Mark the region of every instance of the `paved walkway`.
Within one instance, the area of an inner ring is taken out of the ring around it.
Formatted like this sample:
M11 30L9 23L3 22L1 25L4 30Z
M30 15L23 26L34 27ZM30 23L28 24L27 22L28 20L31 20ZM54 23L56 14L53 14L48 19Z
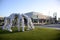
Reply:
M44 27L49 28L60 30L60 24L50 24L48 25L40 25L40 27Z

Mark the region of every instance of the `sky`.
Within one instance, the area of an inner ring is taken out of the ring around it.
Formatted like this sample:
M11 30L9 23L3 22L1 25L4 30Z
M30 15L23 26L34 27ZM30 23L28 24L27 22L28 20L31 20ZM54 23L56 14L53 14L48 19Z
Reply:
M29 12L39 12L45 15L52 16L53 16L53 13L57 13L57 17L60 17L60 0L0 0L0 16L4 16L2 17L8 16L13 13L18 13L22 14L23 12L23 14Z

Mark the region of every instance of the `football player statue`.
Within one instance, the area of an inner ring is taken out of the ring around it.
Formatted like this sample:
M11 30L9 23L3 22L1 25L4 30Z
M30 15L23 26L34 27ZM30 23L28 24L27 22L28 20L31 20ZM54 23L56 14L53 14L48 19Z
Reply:
M4 17L4 24L2 28L3 30L7 30L11 32L12 32L12 30L9 23L9 18L8 17Z
M20 16L21 15L17 14L13 14L9 16L10 20L10 28L13 27L14 27L16 26L13 26L13 21L16 20L16 19L15 20L16 15L17 15L17 21L16 21L17 25L16 28L17 26L19 32L20 30Z
M24 31L25 26L24 21L24 17L22 15L21 19L21 23L22 31Z
M20 15L18 15L17 25L18 29L18 31L20 31L20 27L22 27L22 31L24 31L24 26L25 28L24 22L24 18Z
M24 25L24 18L20 15L19 14L13 14L8 17L10 18L10 26L9 26L11 30L11 27L14 27L12 26L13 22L15 19L14 19L15 18L15 15L17 15L17 18L18 18L16 23L17 23L17 26L16 27L18 28L18 31L20 31L20 27L22 27L22 31L24 31L24 27L26 26ZM20 24L22 24L20 25ZM14 26L15 27L15 26ZM12 32L12 31L11 32Z
M31 18L30 18L26 15L22 14L23 17L27 20L27 24L28 28L27 30L35 29L34 28L34 26L31 20Z
M4 25L2 26L2 30L6 30L6 27L8 23L7 21L7 17L4 17Z

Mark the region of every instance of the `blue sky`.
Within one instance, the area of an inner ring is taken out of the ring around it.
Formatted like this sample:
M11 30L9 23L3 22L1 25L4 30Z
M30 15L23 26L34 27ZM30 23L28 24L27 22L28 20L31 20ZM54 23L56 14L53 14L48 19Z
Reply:
M53 13L56 12L57 12L57 16L60 17L60 0L0 0L0 16L8 16L13 13L22 13L20 14L29 12L33 11L34 12L39 12L45 14L43 15L48 15L53 16Z

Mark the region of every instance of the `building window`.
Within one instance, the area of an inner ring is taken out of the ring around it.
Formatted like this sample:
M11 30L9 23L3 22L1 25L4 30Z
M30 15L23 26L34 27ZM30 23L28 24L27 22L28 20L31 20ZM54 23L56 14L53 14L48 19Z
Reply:
M33 23L38 23L38 20L37 19L33 19Z

